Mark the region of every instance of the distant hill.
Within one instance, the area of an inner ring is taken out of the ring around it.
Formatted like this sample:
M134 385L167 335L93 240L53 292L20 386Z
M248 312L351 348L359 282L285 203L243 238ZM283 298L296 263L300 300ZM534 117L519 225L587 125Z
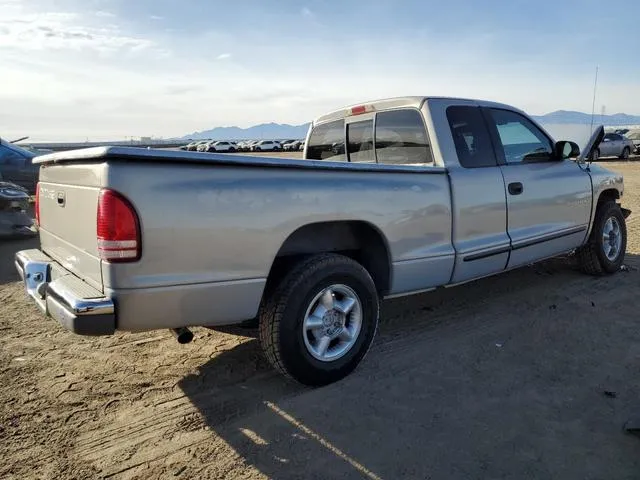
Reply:
M297 125L270 123L256 125L248 128L241 128L236 126L228 127L219 127L190 134L183 137L185 139L201 139L224 140L261 139L301 139L306 137L309 124Z
M181 138L185 139L239 140L246 139L301 139L306 136L309 124L295 125L272 123L265 123L246 128L241 128L236 126L226 127L218 127L208 130L195 132ZM589 125L591 121L591 114L574 111L560 110L543 115L531 117L544 124L558 124ZM618 113L611 115L603 115L595 114L594 123L608 126L640 124L640 116L629 115L622 113Z
M587 125L591 123L591 114L574 111L559 110L540 116L534 116L532 117L541 123L552 124L583 124ZM629 115L622 113L618 113L611 115L602 115L596 114L594 117L594 123L599 124L603 124L607 126L626 125L631 125L640 124L640 116Z

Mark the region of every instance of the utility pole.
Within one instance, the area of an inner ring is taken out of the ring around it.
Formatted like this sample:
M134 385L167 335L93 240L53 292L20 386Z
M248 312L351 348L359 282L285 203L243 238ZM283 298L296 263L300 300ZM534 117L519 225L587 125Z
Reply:
M590 134L594 133L593 132L594 115L595 111L596 90L597 85L598 73L598 66L596 66L595 77L593 95L592 110L591 119Z

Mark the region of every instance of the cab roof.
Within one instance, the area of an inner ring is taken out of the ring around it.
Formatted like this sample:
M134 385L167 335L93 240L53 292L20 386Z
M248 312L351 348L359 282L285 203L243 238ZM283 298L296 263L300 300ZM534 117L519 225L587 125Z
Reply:
M424 102L430 100L447 100L463 102L469 104L507 108L514 110L519 110L513 106L486 100L457 97L433 96L406 96L402 97L395 97L362 102L352 105L348 105L318 117L312 123L314 125L328 121L341 119L351 114L351 109L364 106L373 111L381 111L400 108L421 108Z

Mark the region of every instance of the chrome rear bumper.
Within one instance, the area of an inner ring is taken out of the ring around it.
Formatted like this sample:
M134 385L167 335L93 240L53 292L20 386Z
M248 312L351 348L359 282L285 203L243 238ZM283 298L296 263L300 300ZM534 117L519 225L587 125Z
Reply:
M67 271L44 253L38 249L20 251L15 256L15 265L17 270L24 282L26 293L31 297L42 312L58 321L65 328L77 334L94 336L99 335L109 335L115 333L116 321L116 310L113 300L104 296L101 292L92 287Z

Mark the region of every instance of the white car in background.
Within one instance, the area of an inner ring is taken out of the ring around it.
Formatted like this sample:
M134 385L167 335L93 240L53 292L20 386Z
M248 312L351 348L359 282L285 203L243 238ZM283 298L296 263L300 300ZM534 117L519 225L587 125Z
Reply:
M251 147L251 151L281 151L282 149L281 145L278 142L269 140L261 140L255 144Z
M210 144L209 145L206 151L211 152L227 152L232 153L237 151L237 146L233 142L221 141L217 141Z

